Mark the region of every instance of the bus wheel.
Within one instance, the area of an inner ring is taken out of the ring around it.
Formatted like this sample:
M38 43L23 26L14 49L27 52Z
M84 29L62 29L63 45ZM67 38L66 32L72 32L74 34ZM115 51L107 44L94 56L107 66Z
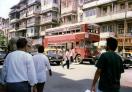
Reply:
M76 64L77 63L81 63L82 61L81 55L77 55L75 59Z

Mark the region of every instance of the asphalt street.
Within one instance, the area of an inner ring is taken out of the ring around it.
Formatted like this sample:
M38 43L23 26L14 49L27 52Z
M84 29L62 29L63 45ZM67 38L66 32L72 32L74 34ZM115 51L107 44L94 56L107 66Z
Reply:
M94 75L96 68L94 65L83 64L83 65L76 64L72 64L70 69L68 70L67 71L66 66L63 70L62 66L52 66L53 75L52 77L48 77L48 78L45 88L44 92L83 92L87 89L90 89ZM131 78L132 74L131 75L132 71L132 68L125 70L125 72L122 76L121 81L121 92L132 92L132 76Z

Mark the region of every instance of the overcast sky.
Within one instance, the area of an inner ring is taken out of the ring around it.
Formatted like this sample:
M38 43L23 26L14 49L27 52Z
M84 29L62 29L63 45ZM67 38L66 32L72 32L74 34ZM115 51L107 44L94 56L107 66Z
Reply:
M0 17L7 18L8 18L8 15L10 11L10 9L13 5L17 4L20 0L0 0Z

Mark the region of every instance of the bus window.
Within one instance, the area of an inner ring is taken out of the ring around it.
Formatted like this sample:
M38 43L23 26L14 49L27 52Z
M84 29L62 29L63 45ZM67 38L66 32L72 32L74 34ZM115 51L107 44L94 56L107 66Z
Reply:
M70 31L67 31L67 34L70 34Z
M59 35L62 35L62 32L59 32Z
M75 33L75 30L70 31L73 33Z
M80 32L80 29L77 29L76 32Z

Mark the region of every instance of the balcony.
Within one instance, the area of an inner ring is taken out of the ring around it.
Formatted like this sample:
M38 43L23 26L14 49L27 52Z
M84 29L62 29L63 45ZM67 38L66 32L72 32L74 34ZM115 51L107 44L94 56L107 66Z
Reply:
M27 13L27 18L30 18L35 16L39 16L40 10L36 10L38 11L31 11Z
M52 23L57 23L58 20L57 17L53 16L54 17L49 17L41 18L41 25Z
M11 19L10 22L11 23L15 23L19 21L19 19L17 18L13 18L15 19Z
M55 7L50 7L52 8L42 9L41 14L46 13L50 11L58 12L59 10L59 9Z
M50 11L58 11L59 9L59 4L54 4L56 3L51 2L48 0L49 2L49 3L45 5L42 3L41 7L42 13L44 13Z
M39 20L36 19L34 22L27 22L27 27L34 26L40 25L39 24Z
M11 9L11 10L9 14L11 14L19 11L19 9Z
M27 5L25 4L21 6L19 10L20 11L21 11L27 8Z
M98 15L94 16L86 17L82 20L86 21L89 21L91 23L98 23L110 21L117 20L121 20L125 18L125 12L123 11L121 12L116 12L109 14L103 14L105 15L101 14L103 16L96 16ZM132 11L127 11L126 19L127 18L132 18ZM96 20L96 21L95 22L95 20Z
M18 31L26 30L26 24L22 24L24 25L20 25Z
M26 12L25 14L20 15L20 19L25 19L27 16Z
M61 11L61 15L64 15L69 13L73 13L73 14L77 13L77 7L73 6L65 8L64 7Z
M45 36L46 32L45 34L45 31L40 31L40 36Z
M39 28L37 27L30 27L32 28L27 28L26 37L30 37L39 36Z
M118 0L95 0L93 1L88 3L84 3L83 8L84 9L85 9L97 6L105 4L116 1Z

